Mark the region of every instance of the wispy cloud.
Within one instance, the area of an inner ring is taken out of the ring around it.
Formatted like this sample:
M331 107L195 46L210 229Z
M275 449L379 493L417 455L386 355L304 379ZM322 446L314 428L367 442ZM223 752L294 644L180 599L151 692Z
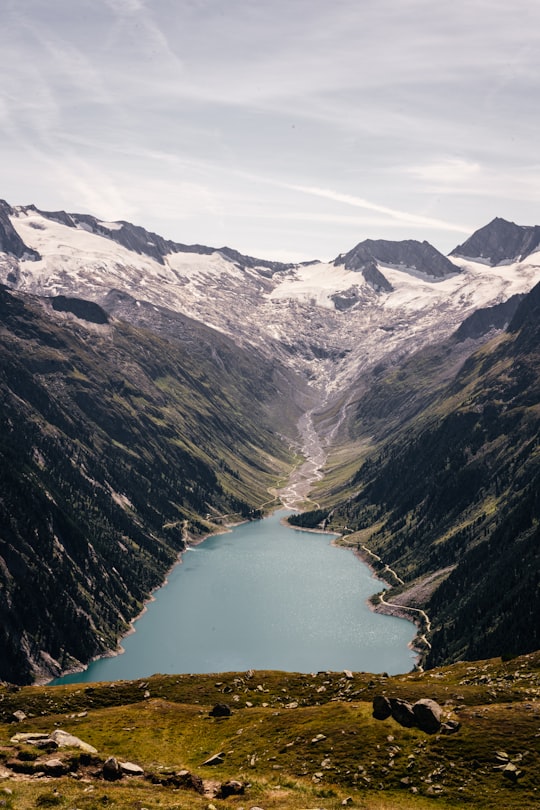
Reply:
M290 184L286 186L293 190L318 197L322 197L331 201L376 212L403 223L461 233L466 233L470 230L469 226L461 225L409 212L398 210L377 204L355 196L329 189Z

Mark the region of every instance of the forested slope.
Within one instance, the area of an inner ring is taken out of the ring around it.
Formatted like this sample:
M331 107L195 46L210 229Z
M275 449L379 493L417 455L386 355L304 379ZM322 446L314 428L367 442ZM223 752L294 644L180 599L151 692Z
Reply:
M191 340L160 337L150 331L113 319L96 304L63 298L45 300L12 294L2 287L0 295L0 679L22 682L56 673L111 649L183 548L186 536L215 531L223 515L246 517L258 514L259 507L271 497L266 490L289 464L288 449L276 436L268 415L268 405L280 396L272 366L258 357L256 381L247 371L255 360L226 339L201 325L185 324Z
M433 621L432 646L427 659L429 665L469 658L526 652L540 648L540 593L539 570L540 468L539 428L540 424L539 337L540 289L538 285L520 304L507 329L474 353L440 395L371 456L348 484L357 493L330 512L301 516L304 525L329 518L329 525L351 535L349 540L378 554L407 583L386 596L389 602L403 592L399 602L425 607ZM410 588L439 572L430 589ZM409 361L410 374L415 376L414 361ZM393 393L390 383L386 388L388 398ZM398 397L405 381L399 380Z

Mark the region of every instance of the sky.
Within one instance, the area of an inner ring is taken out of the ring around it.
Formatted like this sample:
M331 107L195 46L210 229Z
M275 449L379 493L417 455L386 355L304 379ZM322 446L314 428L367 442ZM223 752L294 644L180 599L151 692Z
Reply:
M0 0L0 196L12 205L35 204L39 208L93 214L103 220L127 220L179 242L231 247L256 257L288 261L333 258L365 239L426 239L445 254L497 215L523 225L540 224L540 46L540 2L531 0L297 0Z

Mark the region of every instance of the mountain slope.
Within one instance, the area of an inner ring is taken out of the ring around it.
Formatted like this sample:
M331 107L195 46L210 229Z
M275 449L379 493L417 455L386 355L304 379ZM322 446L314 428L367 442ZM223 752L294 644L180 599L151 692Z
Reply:
M474 659L492 654L513 654L538 649L540 640L537 618L540 613L539 545L540 497L540 381L537 374L540 360L540 284L520 303L506 331L483 346L467 360L451 384L389 439L379 452L367 460L349 484L357 493L330 514L329 526L353 532L348 540L382 557L405 583L385 597L385 601L425 608L432 619L431 649L426 657L429 666L462 658ZM419 379L414 358L409 363L409 377ZM387 402L392 399L392 382L385 389ZM326 515L314 512L313 520L318 522ZM304 526L310 523L309 514L301 517ZM398 403L403 380L396 390ZM431 581L430 587L418 587Z
M0 393L1 399L0 464L0 677L22 682L56 673L112 649L151 591L160 584L188 537L216 530L221 515L251 517L269 497L266 490L286 468L289 452L277 436L271 418L272 402L280 399L285 376L275 382L273 366L238 349L228 340L184 319L184 337L166 340L148 331L112 319L95 304L66 298L47 300L32 299L0 289ZM257 361L257 381L251 376L253 362Z

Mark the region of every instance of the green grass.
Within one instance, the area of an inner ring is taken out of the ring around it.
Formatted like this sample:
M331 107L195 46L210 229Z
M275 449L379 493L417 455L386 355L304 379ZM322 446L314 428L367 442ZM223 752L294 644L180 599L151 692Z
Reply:
M5 807L21 809L49 806L83 810L105 807L156 810L166 808L253 808L338 808L350 796L355 807L383 810L394 808L531 808L537 806L540 769L540 653L508 661L464 663L424 673L415 673L391 678L360 672L349 678L341 673L294 674L268 672L165 676L157 675L143 681L83 686L0 688L0 768L15 760L24 762L26 770L40 770L41 761L53 757L69 758L75 776L45 779L23 774L0 780L0 791L7 787L13 794L0 794ZM417 729L405 729L392 720L376 721L371 716L372 697L383 693L413 701L421 697L435 698L444 708L446 716L460 720L461 728L455 735L427 735ZM16 731L51 731L59 726L95 746L99 753L89 759L67 748L47 754L9 741ZM154 784L183 769L219 784L231 778L247 784L246 795L221 800L172 786ZM101 764L110 755L142 765L146 776L109 783L100 778ZM503 750L512 758L521 757L522 775L514 785L497 770L496 752ZM232 709L231 718L215 719L208 712L216 702L226 702ZM202 766L206 758L224 751L223 763L214 767ZM22 723L8 722L17 708L28 714Z

